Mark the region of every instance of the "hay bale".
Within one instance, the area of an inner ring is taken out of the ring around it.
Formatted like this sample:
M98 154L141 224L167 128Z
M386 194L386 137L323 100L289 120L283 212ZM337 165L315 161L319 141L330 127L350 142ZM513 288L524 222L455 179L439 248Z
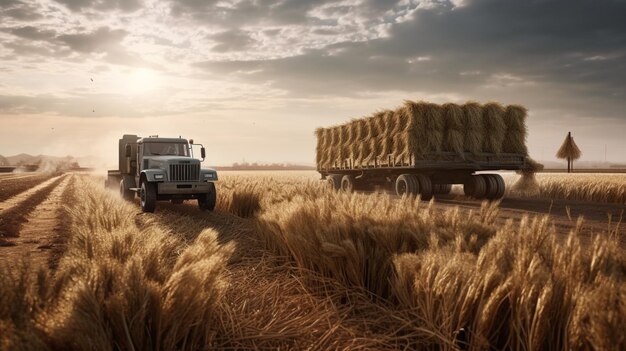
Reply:
M316 152L316 164L318 169L320 168L323 162L323 158L325 154L324 151L325 144L324 135L324 129L322 128L318 128L314 131L317 139Z
M328 149L329 159L329 166L333 166L340 157L339 143L340 137L340 133L339 128L335 126L330 128L330 141L331 139L330 145Z
M348 139L349 137L349 125L345 124L338 127L339 129L339 157L342 163L345 159L349 157L350 153L350 144Z
M503 142L502 149L504 153L518 153L526 155L528 154L526 143L527 132L526 121L527 110L522 106L514 105L507 106L503 117L506 127L506 136Z
M491 102L493 103L488 103L483 106L483 116L484 130L485 132L483 140L483 151L485 152L498 154L502 152L503 143L506 136L506 126L504 120L504 108L500 104Z
M358 141L358 147L357 156L355 162L356 165L363 166L366 164L367 160L371 153L371 149L369 141L372 136L371 131L371 126L366 119L360 119L359 122L359 126L361 129L362 137Z
M381 147L381 143L382 139L383 131L378 129L379 125L378 120L378 114L372 117L366 118L366 122L369 127L370 137L368 138L369 150L368 148L369 153L365 159L366 164L374 163L379 154Z
M424 117L426 125L426 150L429 152L438 152L442 151L444 136L444 128L445 126L443 118L443 110L440 105L431 103L422 103L424 113Z
M393 150L393 140L395 136L392 129L393 127L393 116L394 112L390 110L386 110L381 117L382 122L384 125L384 134L382 135L382 139L380 155L382 159L386 162L389 154L392 154Z
M482 109L481 105L475 102L467 102L462 106L463 112L463 118L464 134L463 138L464 142L464 151L470 152L474 154L482 152L482 146L484 131L484 126L482 116Z
M449 103L442 106L443 110L444 129L445 133L444 135L443 150L457 153L459 156L464 157L464 139L463 116L463 111L462 107L456 104Z
M402 137L404 137L405 148L409 154L413 154L416 158L423 159L428 147L426 138L427 126L424 109L424 103L417 103L410 101L405 101L404 107L398 110L405 115L406 123L400 132L408 133Z
M406 138L402 138L401 135L405 134L404 131L408 123L408 117L404 108L399 108L394 111L392 115L392 130L391 132L393 136L392 147L392 151L391 153L395 159L401 158L406 153L407 143Z

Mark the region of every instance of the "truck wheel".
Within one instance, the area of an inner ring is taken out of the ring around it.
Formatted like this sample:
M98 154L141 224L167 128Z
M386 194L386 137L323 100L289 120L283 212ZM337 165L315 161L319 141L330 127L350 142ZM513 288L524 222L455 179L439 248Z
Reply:
M505 190L505 183L503 178L498 174L486 174L482 175L485 179L487 186L486 198L492 200L500 199L504 196Z
M140 196L141 207L143 212L149 212L151 213L155 211L156 205L156 184L145 181L141 183Z
M353 176L349 175L344 175L341 180L341 190L347 193L352 193L354 190L355 186L355 182Z
M198 199L198 205L201 210L204 210L213 211L216 205L216 200L217 198L216 193L216 189L214 183L208 183L210 184L209 188L209 192L205 194L202 194Z
M419 185L417 179L414 175L410 174L401 174L396 180L395 188L397 196L409 195L413 195L417 194Z
M436 194L440 194L445 195L450 194L452 188L452 184L436 184L434 185L433 186L433 193Z
M341 189L342 176L337 174L331 174L327 176L327 183L330 187L330 188L334 190L338 190Z
M465 195L479 199L484 198L486 194L487 188L486 179L480 175L473 175L465 182L463 187Z
M424 175L420 174L419 174L415 176L417 180L418 184L418 192L420 195L421 200L429 201L433 196L433 187L432 182L430 178Z
M130 187L129 185L125 183L124 179L123 178L120 182L120 195L124 200L131 201L135 198L135 193L129 189Z

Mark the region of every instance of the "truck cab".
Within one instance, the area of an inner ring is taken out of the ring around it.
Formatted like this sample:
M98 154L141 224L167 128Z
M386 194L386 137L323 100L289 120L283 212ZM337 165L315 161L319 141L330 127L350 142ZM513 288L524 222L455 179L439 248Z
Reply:
M200 208L204 210L213 210L216 203L216 190L217 172L212 169L203 169L200 164L205 158L205 148L200 144L194 144L192 140L180 138L166 138L154 136L140 138L135 135L124 135L119 141L119 170L108 171L107 186L113 188L117 183L121 195L124 199L133 200L136 194L140 198L141 207L144 212L154 212L157 201L170 201L174 203L181 203L185 200L196 199ZM192 145L200 146L202 160L194 158Z

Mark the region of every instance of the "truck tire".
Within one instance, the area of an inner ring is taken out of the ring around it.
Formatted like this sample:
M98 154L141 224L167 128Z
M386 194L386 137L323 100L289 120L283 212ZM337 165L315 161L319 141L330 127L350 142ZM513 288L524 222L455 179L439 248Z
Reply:
M212 211L215 209L217 197L215 184L211 182L210 184L209 191L208 193L204 194L198 198L198 205L201 210L208 211Z
M337 190L341 189L341 186L342 176L337 174L331 174L327 176L327 183L330 187L333 190Z
M354 191L355 187L355 181L353 176L349 175L344 175L341 180L341 190L347 193L351 193Z
M434 185L433 186L433 192L435 195L439 194L444 195L450 194L452 188L452 184L436 184Z
M129 189L132 185L126 184L128 182L123 179L120 182L119 187L120 195L123 199L127 201L131 201L133 200L135 196L135 192Z
M148 181L143 181L141 185L140 194L140 199L141 207L143 212L149 212L151 213L155 211L156 205L156 183L146 182Z
M490 200L495 200L500 199L504 196L505 190L505 183L502 177L498 174L485 174L481 176L485 177L486 186L487 184L486 198Z
M432 182L430 178L424 175L420 174L419 174L415 176L417 180L418 184L418 192L420 195L421 200L429 201L433 196L433 187Z
M414 175L410 174L402 174L396 179L395 186L396 193L398 196L411 195L416 195L418 191L419 184L417 179Z
M474 175L469 177L467 181L463 184L464 194L467 196L472 197L477 199L481 199L485 197L487 189L486 179L480 175Z

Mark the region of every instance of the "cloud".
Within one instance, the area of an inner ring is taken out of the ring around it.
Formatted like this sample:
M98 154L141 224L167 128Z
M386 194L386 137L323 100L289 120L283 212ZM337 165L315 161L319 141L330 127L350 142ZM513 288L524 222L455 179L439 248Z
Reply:
M75 51L83 53L104 52L108 51L112 47L117 47L128 33L127 31L121 29L113 30L107 27L101 27L94 31L87 33L65 34L58 37L59 41L64 43L70 48Z
M234 30L230 30L211 35L208 37L213 41L217 43L211 50L216 52L220 52L239 51L247 49L252 46L256 41L251 37L249 32L237 29Z
M10 18L15 20L26 21L34 21L42 18L43 17L38 11L38 7L20 0L0 0L0 19L5 18Z
M33 40L39 40L48 41L54 39L56 36L56 31L50 30L40 29L34 26L28 26L9 28L4 28L0 29L1 31L9 33L14 35L18 37Z
M79 12L88 9L106 11L118 10L124 12L134 12L142 7L142 0L53 0L64 5L71 10Z

